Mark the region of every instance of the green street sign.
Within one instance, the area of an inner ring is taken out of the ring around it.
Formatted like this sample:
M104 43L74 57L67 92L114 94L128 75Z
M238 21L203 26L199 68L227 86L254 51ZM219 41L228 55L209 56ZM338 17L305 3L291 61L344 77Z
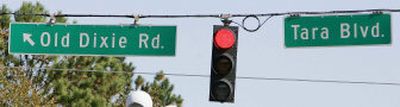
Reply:
M176 40L176 26L145 26L123 25L78 25L56 24L18 23L10 23L9 52L13 54L36 54L40 55L43 54L66 55L104 55L119 56L134 55L157 56L175 56Z
M352 15L330 16L306 16L304 17L300 16L289 17L285 18L285 47L296 47L319 46L329 46L352 45L382 44L391 44L391 19L390 14L363 14L361 15Z

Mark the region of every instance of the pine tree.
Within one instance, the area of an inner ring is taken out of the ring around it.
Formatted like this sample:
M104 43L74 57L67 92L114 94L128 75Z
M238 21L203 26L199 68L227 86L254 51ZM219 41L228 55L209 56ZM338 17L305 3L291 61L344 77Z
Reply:
M10 15L4 15L0 17L1 26L0 51L1 56L0 59L0 77L2 77L0 83L0 89L2 90L6 89L11 91L1 91L5 93L0 93L3 96L13 96L18 98L8 100L0 98L0 104L12 106L24 104L21 99L32 98L28 92L35 92L37 95L39 103L33 103L32 100L22 100L29 104L38 105L46 105L50 101L55 101L52 103L68 106L123 106L126 96L131 91L131 79L134 68L131 63L126 63L124 57L99 57L77 56L57 56L35 55L12 55L8 53L8 42L7 42L9 34L8 29L11 19ZM15 12L14 19L18 22L44 22L48 20L46 17L29 15L27 14L38 13L42 13L49 14L42 4L38 3L24 2L20 8ZM0 12L5 13L12 12L4 4L1 8ZM61 17L57 17L56 21L59 23L66 23L68 19ZM84 72L87 71L94 71L92 72ZM17 84L14 83L18 80Z
M13 55L8 53L8 47L9 27L12 17L9 15L0 15L0 102L0 106L52 106L59 104L66 106L94 106L98 107L109 106L124 106L126 97L131 90L131 80L134 68L131 62L127 64L124 57L102 57L80 56L58 56L36 55ZM135 81L136 87L137 88L143 85L142 89L148 92L152 97L156 107L172 104L182 105L183 100L180 95L178 96L172 93L173 86L161 71L152 83L148 83L144 84L144 79ZM28 15L34 13L43 13L48 14L48 12L41 3L23 2L22 6L16 11L17 15L14 15L14 21L21 22L39 22L43 23L49 20L47 17ZM3 4L0 8L0 13L6 13L13 12ZM66 23L67 19L63 17L56 17L56 23ZM59 10L58 14L62 14Z
M48 106L54 106L54 99L44 99L45 95L44 97L38 90L33 89L35 83L25 75L24 69L19 68L22 64L20 60L15 56L9 55L7 50L8 44L7 42L8 38L8 29L11 19L11 15L2 15L0 18L0 100L0 106L33 106L37 105ZM0 13L11 13L10 9L5 5L0 6Z
M172 93L174 86L169 81L169 80L161 70L160 72L158 72L153 81L154 82L146 82L144 85L144 81L145 81L143 77L139 75L135 80L136 90L140 89L148 93L149 93L152 98L153 102L153 106L158 107L163 107L167 105L175 104L179 107L181 107L183 102L181 95L177 95L173 93Z

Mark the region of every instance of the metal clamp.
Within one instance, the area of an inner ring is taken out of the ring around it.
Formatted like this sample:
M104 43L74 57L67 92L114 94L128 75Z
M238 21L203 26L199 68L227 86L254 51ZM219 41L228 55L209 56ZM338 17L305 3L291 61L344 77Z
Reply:
M300 13L292 13L288 15L290 16L288 17L299 17L300 15Z
M372 14L383 14L383 11L373 11Z
M232 15L230 14L221 14L220 13L219 18L221 18L221 22L225 25L223 26L229 26L229 24L233 21L228 19L232 17Z
M224 25L225 26L229 26L232 21L233 20L226 19L222 19L221 21Z
M48 24L55 24L56 22L56 16L55 18L56 14L55 12L54 14L50 14L50 18Z
M134 20L134 24L133 22L134 25L138 25L139 20L141 16L141 15L138 14L133 16Z
M218 16L222 19L228 19L232 17L232 15L230 14L221 14Z

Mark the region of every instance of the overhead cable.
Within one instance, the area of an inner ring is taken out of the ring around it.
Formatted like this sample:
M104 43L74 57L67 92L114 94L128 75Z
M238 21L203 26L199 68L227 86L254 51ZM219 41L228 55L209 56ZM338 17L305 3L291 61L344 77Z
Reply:
M0 15L13 15L22 16L20 15L29 16L34 16L55 17L103 17L124 18L134 18L135 20L135 24L136 24L139 18L214 18L227 19L232 18L239 17L243 18L241 24L233 21L234 24L236 24L241 27L245 30L249 32L254 32L258 30L271 18L277 16L289 16L310 15L331 15L344 14L365 13L373 13L394 12L400 12L400 9L361 9L359 10L342 10L320 11L302 11L292 12L270 13L263 13L257 14L259 13L249 14L156 14L142 15L120 14L58 14L54 15L46 13L22 13L14 12L4 13L0 13ZM244 25L245 21L249 18L253 18L257 20L258 24L256 28L252 29L249 28ZM268 17L261 24L259 17Z
M329 83L344 84L363 85L371 85L390 86L400 86L400 83L392 82L383 82L363 81L357 81L337 80L331 80L311 79L307 79L291 78L271 77L262 77L244 76L238 76L235 78L243 80L251 80L270 81L282 81L297 82L301 82L320 83ZM73 69L69 69L49 68L36 68L36 70L46 70L59 71L63 71L68 70L66 71L86 72L94 72L113 73L125 73L132 74L132 72L124 71L120 71L100 70L87 70ZM165 73L163 74L169 76L188 77L193 77L210 78L210 75L195 74L175 73ZM155 72L137 72L133 71L133 74L152 75L157 75L157 73ZM32 69L34 68L14 67L0 67L0 69Z

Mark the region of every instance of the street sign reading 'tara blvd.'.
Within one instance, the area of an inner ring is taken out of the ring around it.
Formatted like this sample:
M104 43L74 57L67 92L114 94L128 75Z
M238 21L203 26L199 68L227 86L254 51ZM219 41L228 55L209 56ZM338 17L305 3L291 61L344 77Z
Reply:
M19 23L10 23L9 52L15 54L44 54L67 55L109 55L116 56L135 55L158 56L175 56L176 38L176 26L146 26L124 25L76 25L54 24Z
M350 45L356 45L379 44L391 44L391 21L390 14L377 14L348 15L332 16L297 16L289 17L285 18L285 43L286 47L295 47L318 46L327 46Z

